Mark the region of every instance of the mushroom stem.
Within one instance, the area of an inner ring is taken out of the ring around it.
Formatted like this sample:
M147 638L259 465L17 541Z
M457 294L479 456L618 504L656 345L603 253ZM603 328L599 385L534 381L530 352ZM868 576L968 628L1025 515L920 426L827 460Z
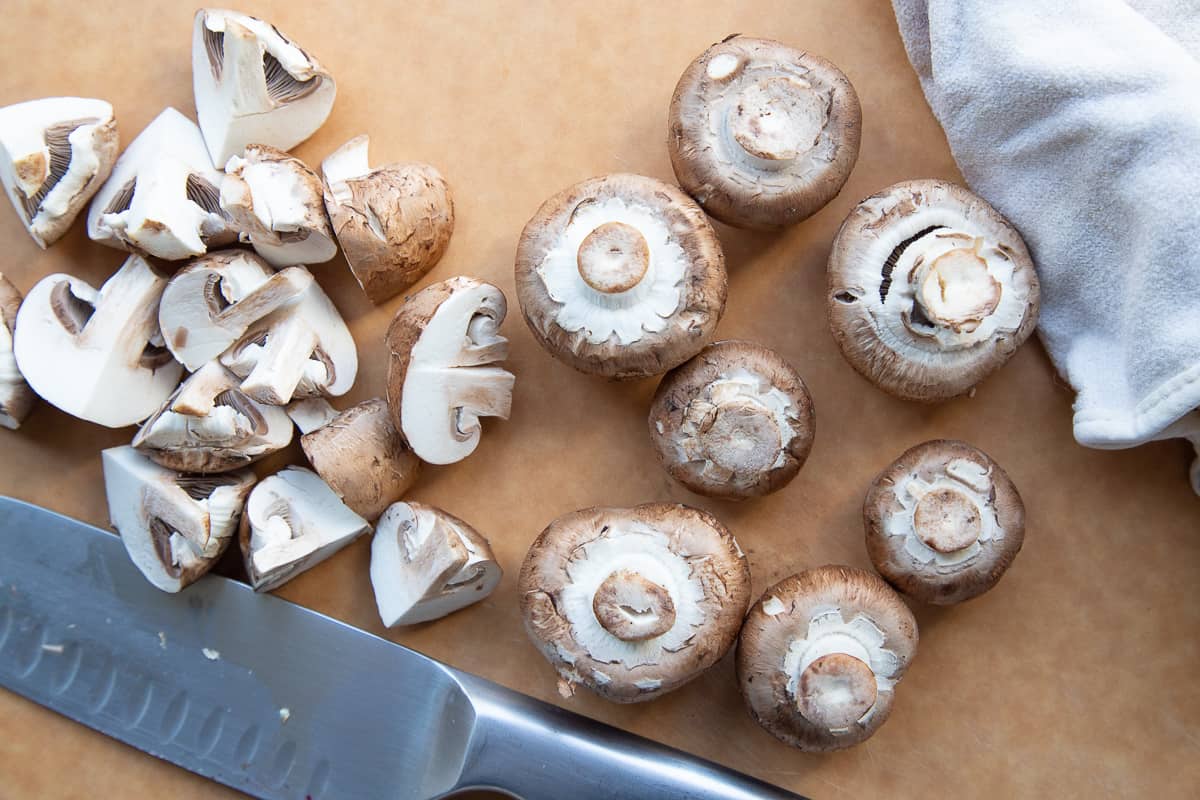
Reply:
M636 227L620 222L609 222L600 225L590 232L580 245L577 254L578 270L585 283L595 291L605 294L618 294L628 291L638 285L646 274L649 266L649 248L643 235Z
M960 248L949 250L931 261L921 272L916 283L916 299L927 318L931 321L959 332L973 332L985 318L995 312L1001 300L1002 287L989 270L987 261L979 254L984 240L977 237L970 248Z
M776 76L749 84L739 94L735 103L731 105L725 119L724 134L737 146L728 148L749 165L768 171L782 170L816 146L826 122L827 114L820 97L807 82L786 76Z
M318 343L317 335L310 326L298 319L291 319L283 322L271 332L255 366L241 384L242 391L260 402L273 405L284 405L293 394L305 374L309 360Z
M702 448L714 464L736 473L760 472L773 466L791 433L786 438L773 411L760 403L746 400L719 405L715 410L713 417L706 427L702 426L700 438Z
M304 435L323 427L336 418L339 413L324 397L315 397L293 402L287 406L287 414Z
M858 657L843 653L830 653L813 660L800 676L795 699L798 711L809 721L835 731L846 729L859 720L872 708L877 698L876 678L869 665Z
M670 630L675 625L676 615L674 603L667 589L635 572L628 570L618 570L609 575L599 586L593 598L593 612L603 628L618 639L630 642L639 642L659 636Z
M914 511L913 524L915 533L925 544L939 553L948 554L962 550L977 541L982 531L982 517L979 507L967 494L948 488L938 488L921 496Z

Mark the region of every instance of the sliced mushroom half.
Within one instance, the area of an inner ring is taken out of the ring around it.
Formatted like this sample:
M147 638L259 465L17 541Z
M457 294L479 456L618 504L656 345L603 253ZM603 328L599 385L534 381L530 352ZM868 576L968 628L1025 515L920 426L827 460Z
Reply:
M634 702L651 699L685 684L718 661L733 644L750 598L750 573L745 557L729 531L709 513L680 505L653 503L630 508L593 508L567 514L552 522L533 543L522 568L517 587L526 629L534 643L561 676L560 691L568 697L578 683L615 702Z
M618 174L583 181L548 200L524 227L516 258L517 294L525 319L538 342L557 358L583 372L617 378L631 378L663 373L695 355L711 336L724 310L727 284L723 253L718 238L698 205L674 186L639 175Z
M858 157L861 131L861 109L854 87L837 67L819 56L770 40L736 35L710 47L688 66L677 85L670 105L668 147L674 172L681 185L712 217L742 228L774 229L794 224L814 214L838 195Z
M849 567L823 566L786 578L767 590L747 615L739 640L736 661L742 695L753 718L769 732L787 744L811 752L824 752L853 746L872 736L890 715L896 684L903 676L915 653L918 639L917 622L900 597L875 574Z
M1039 309L1039 281L1032 261L1020 234L991 206L962 187L938 180L916 180L897 184L861 202L841 225L829 258L827 299L831 329L846 358L856 370L885 391L908 400L938 401L964 394L1008 360L1035 328Z
M33 408L36 397L19 370L13 351L13 334L21 298L20 292L0 272L0 427L17 429Z

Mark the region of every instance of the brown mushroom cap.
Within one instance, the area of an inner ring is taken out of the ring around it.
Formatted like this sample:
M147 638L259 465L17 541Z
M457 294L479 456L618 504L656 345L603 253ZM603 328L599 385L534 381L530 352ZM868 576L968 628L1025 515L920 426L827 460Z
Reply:
M767 494L785 486L797 474L811 450L816 427L812 400L801 377L778 353L760 344L728 339L708 346L692 359L668 373L658 387L649 414L650 435L663 466L671 476L699 494L728 499L740 499Z
M727 290L724 257L718 239L699 206L674 186L641 175L617 174L586 180L550 198L526 225L518 247L515 276L519 301L525 318L537 341L554 356L582 372L616 378L633 378L662 373L690 358L704 346L723 314Z
M732 226L773 230L794 224L816 213L839 193L857 160L861 130L861 109L855 90L843 73L829 61L774 41L736 35L710 47L689 65L677 84L670 107L668 145L673 168L680 185L702 205L708 214Z
M982 451L961 441L937 440L923 443L906 451L876 478L866 496L863 509L867 551L877 571L898 590L918 600L939 605L953 604L978 596L996 585L1023 545L1025 512L1019 493L1005 471Z
M918 637L916 620L899 596L871 572L843 566L823 566L786 578L767 590L750 610L741 631L736 656L737 673L743 697L753 718L781 741L806 751L821 752L846 748L869 738L886 720L892 709L895 683L901 679L915 653Z
M916 180L899 183L861 202L844 221L833 244L828 267L827 302L832 332L846 358L858 372L885 391L910 400L941 401L965 393L1009 359L1037 325L1040 287L1032 260L1020 235L992 206L962 187L939 180Z
M621 703L648 700L688 682L719 660L733 643L749 600L750 576L747 561L729 531L709 513L680 505L653 502L629 509L595 508L568 513L552 522L531 545L517 583L526 630L536 646L561 675L560 690L567 694L580 683L607 699Z

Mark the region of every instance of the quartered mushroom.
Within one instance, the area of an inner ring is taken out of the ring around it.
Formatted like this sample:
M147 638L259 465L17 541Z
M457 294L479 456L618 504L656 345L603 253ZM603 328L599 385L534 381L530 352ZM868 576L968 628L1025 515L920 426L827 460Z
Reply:
M578 683L606 698L621 703L647 700L679 687L716 663L733 644L750 598L750 573L745 557L729 531L711 514L681 505L655 503L629 508L593 508L567 514L553 521L534 542L525 559L517 585L526 629L535 645L560 674L560 693L569 697Z
M192 45L193 86L199 123L213 163L224 164L253 142L287 151L308 138L328 119L336 94L336 83L320 63L269 23L254 17L222 9L200 9L195 14Z
M1025 514L1022 500L1008 474L984 452L959 440L934 440L910 448L877 477L868 492L863 509L868 553L877 571L898 590L918 600L940 605L954 604L977 596L991 589L1005 573L1023 545Z
M165 592L178 592L211 569L227 547L238 524L245 500L255 482L254 473L246 470L211 476L184 475L157 465L128 445L102 451L102 463L110 518L133 562L152 584Z
M711 344L690 360L667 374L658 387L649 414L650 436L661 462L671 476L696 493L727 499L742 499L774 492L792 480L808 457L815 433L815 418L812 400L801 377L778 353L760 344L731 340Z
M372 542L370 576L380 616L385 626L409 625L438 619L488 597L499 583L502 573L487 540L468 524L440 509L414 502L399 502L390 506L379 519Z
M236 236L219 205L220 171L213 166L197 125L173 108L167 108L140 133L118 159L108 179L94 197L88 214L88 234L91 239L110 246L168 260L181 260L205 253L207 249L234 242Z
M732 226L772 230L794 224L819 211L839 193L857 160L861 131L861 109L855 90L844 74L826 59L771 40L736 35L710 47L688 66L677 85L670 105L668 147L677 181L710 215Z
M21 293L0 272L0 427L16 430L31 411L35 401L35 394L26 382L19 369L13 351L13 336L18 310L21 304Z
M624 173L586 180L558 194L545 203L523 229L516 258L516 292L525 318L537 341L553 355L581 372L619 378L634 378L666 372L696 354L712 334L724 310L727 287L723 253L719 241L700 208L677 188L651 178Z
M239 379L217 362L210 362L186 380L156 413L148 419L133 439L133 446L158 464L177 471L200 473L219 473L245 466L287 446L292 439L293 427L285 409L259 404L238 389Z
M99 291L81 280L65 274L53 274L39 281L26 297L18 312L13 349L18 367L33 390L46 401L73 416L112 428L124 427L145 419L164 403L179 383L182 368L164 347L158 326L158 303L167 281L140 255L131 255Z
M508 308L503 292L491 284L464 277L456 277L429 286L406 300L398 311L387 332L386 343L391 355L386 393L394 424L420 459L432 464L452 464L465 458L476 450L482 431L480 417L490 416L508 419L515 376L496 365L508 357L508 340L498 333Z
M917 622L900 597L878 577L866 571L842 566L824 566L794 575L769 588L746 616L737 647L736 666L742 695L752 717L770 733L787 744L813 753L844 749L868 739L886 721L893 707L895 685L903 676L915 653L918 639Z
M339 413L323 398L310 398L297 401L288 406L287 413L302 432L301 445L312 467L351 510L371 522L379 517L388 506L400 499L416 480L421 463L395 428L386 401L377 398L365 401Z
M362 135L351 140L324 160L322 167L325 184L325 204L346 260L368 299L377 304L389 299L415 283L436 265L445 252L454 229L454 209L449 187L439 171L430 165L411 162L370 168L368 158L368 136Z
M937 180L916 180L897 184L861 202L840 226L829 260L827 301L832 331L850 365L883 390L909 400L938 401L964 394L1008 360L1035 328L1039 307L1039 283L1032 260L1019 233L989 204L960 186Z
M327 262L337 254L337 248L325 209L321 179L301 161L278 149L260 144L251 144L246 147L244 156L231 156L225 168L226 174L220 188L220 204L238 230L241 241L249 243L257 253L274 266L279 267Z
M256 591L269 591L325 560L372 528L367 521L346 507L332 490L312 471L296 467L289 467L261 481L250 494L239 530L239 541L250 583Z
M103 100L71 97L56 97L25 102L0 109L0 179L22 222L36 243L43 249L61 238L87 202L109 176L119 150L119 137L111 105Z

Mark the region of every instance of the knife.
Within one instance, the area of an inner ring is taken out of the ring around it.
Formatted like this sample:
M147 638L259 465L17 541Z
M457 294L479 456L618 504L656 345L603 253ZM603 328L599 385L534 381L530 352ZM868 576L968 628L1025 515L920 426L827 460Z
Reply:
M264 798L438 798L468 788L500 790L528 800L611 798L692 798L696 800L768 800L798 797L758 780L507 689L320 614L212 574L177 594L160 593L137 572L116 535L20 501L0 496L0 685L70 718L160 758L244 792Z

